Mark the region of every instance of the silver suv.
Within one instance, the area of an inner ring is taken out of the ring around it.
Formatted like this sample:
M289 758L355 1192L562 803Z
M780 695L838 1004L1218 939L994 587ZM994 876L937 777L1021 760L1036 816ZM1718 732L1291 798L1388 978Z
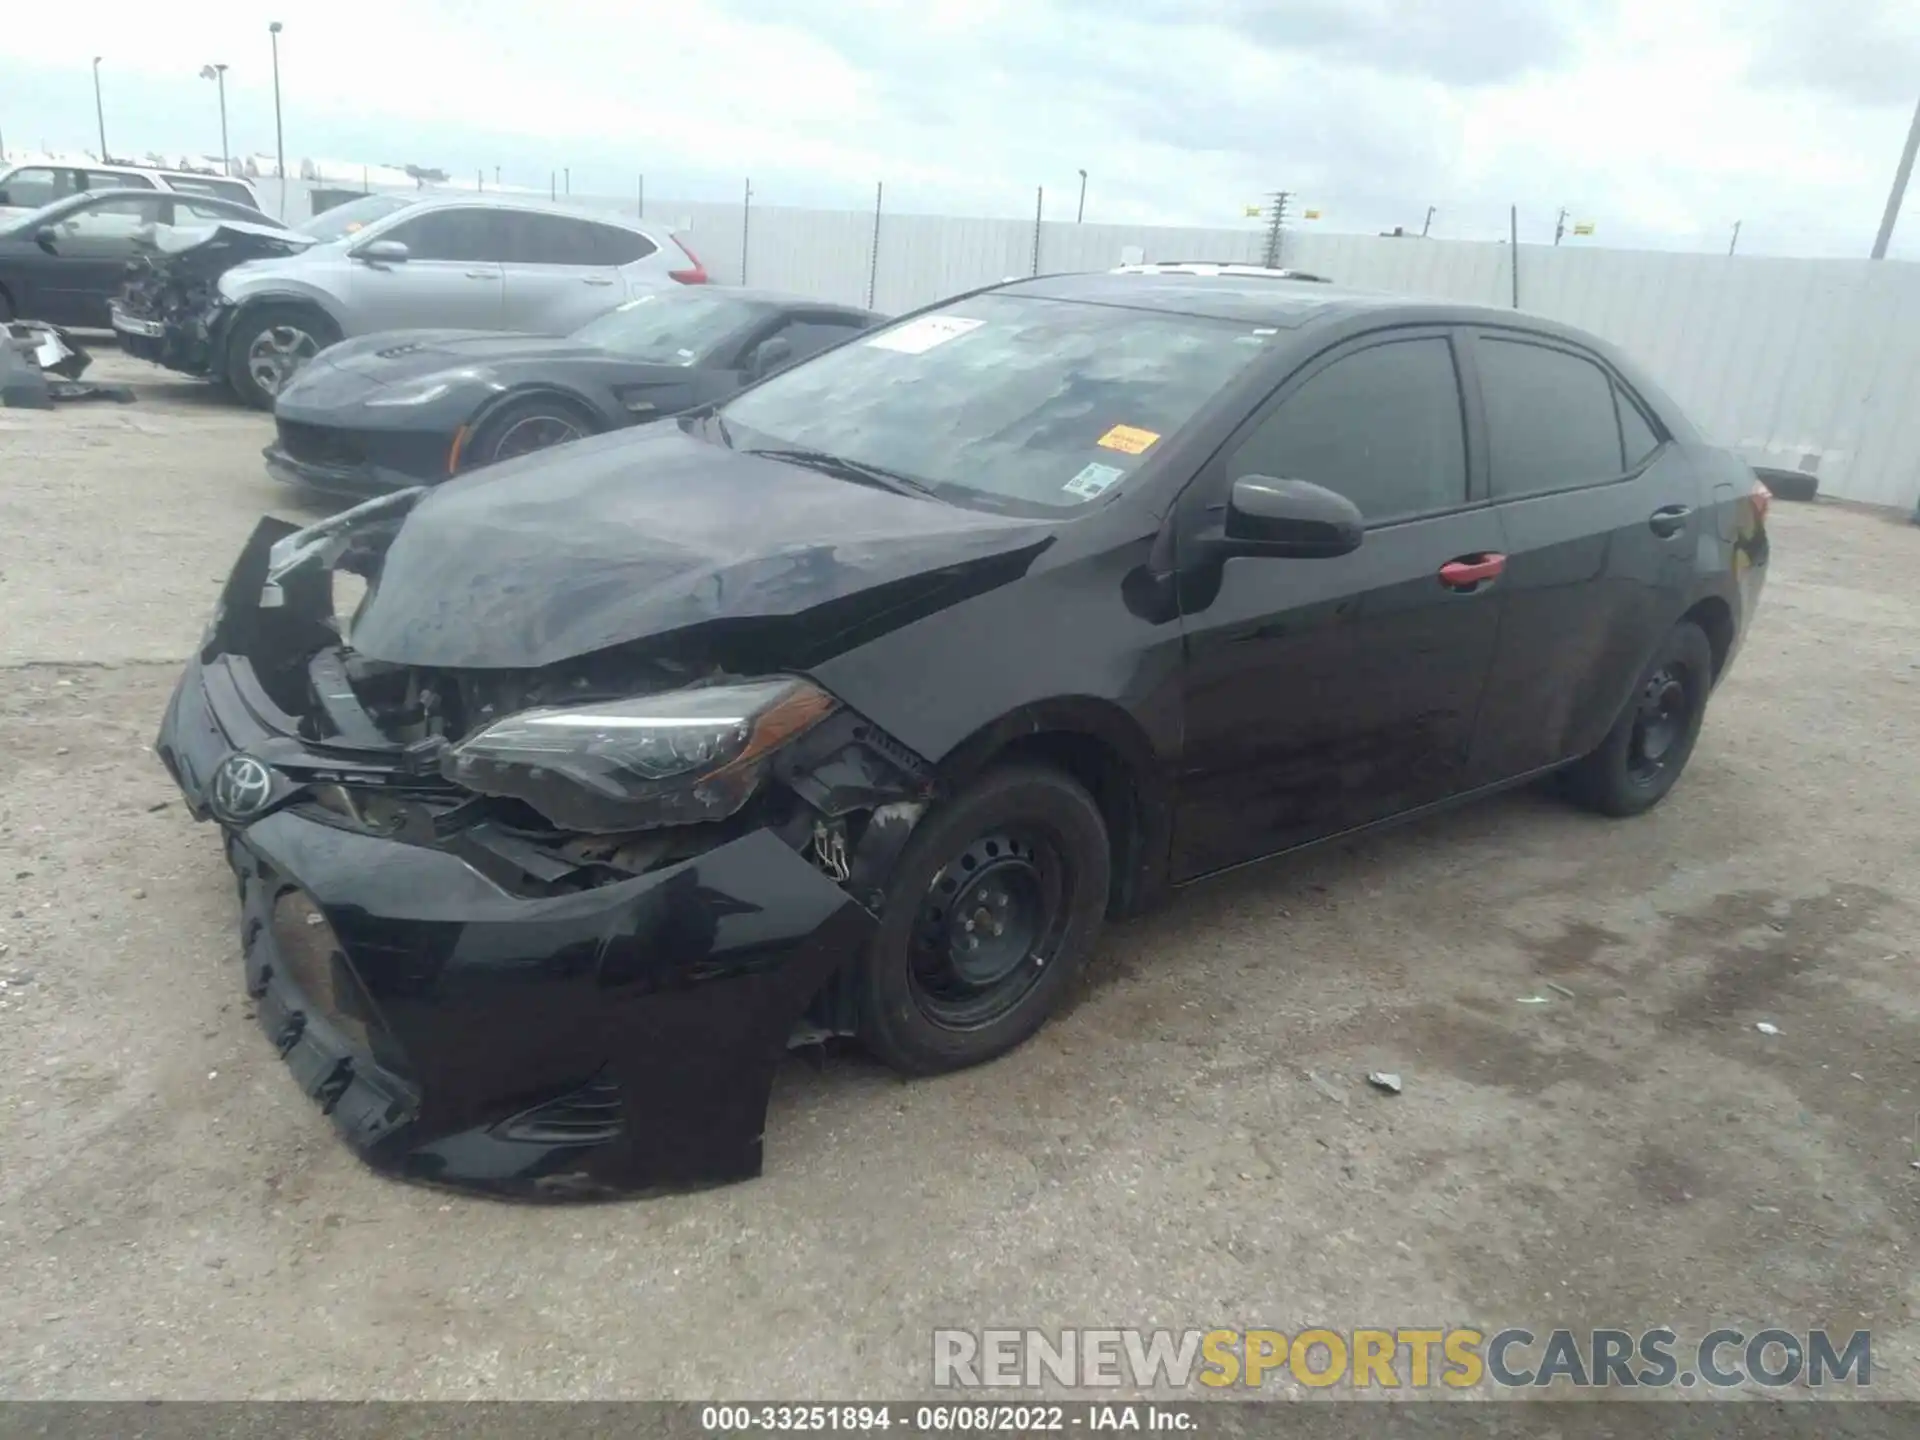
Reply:
M326 211L298 227L300 247L292 253L246 261L219 274L200 318L213 345L206 371L229 381L241 399L265 409L307 358L340 339L393 329L433 328L563 335L630 298L672 285L705 283L708 278L698 259L670 234L615 215L585 213L553 204L488 196L417 197L371 194Z

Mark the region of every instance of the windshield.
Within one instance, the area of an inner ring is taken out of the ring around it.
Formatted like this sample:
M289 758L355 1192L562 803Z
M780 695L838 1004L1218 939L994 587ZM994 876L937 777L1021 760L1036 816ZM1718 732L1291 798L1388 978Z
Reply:
M626 302L574 332L575 340L644 361L675 366L694 366L715 347L764 313L766 307L709 290L688 288L643 296Z
M321 242L337 240L355 233L366 226L416 202L405 196L371 194L326 210L294 228L298 232Z
M897 473L964 505L971 493L1051 509L1084 505L1120 483L1257 356L1275 332L1248 323L1003 294L988 294L950 304L820 355L755 387L724 407L724 418L739 448L804 448Z

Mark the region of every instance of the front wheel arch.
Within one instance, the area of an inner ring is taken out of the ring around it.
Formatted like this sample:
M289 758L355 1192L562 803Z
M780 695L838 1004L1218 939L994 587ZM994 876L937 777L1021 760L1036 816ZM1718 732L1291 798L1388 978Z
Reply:
M616 427L597 406L582 395L563 386L547 382L526 384L491 397L465 422L460 463L455 473L464 473L476 466L468 463L468 457L476 453L472 447L485 433L488 426L507 410L529 401L544 401L570 410L587 428L587 437Z

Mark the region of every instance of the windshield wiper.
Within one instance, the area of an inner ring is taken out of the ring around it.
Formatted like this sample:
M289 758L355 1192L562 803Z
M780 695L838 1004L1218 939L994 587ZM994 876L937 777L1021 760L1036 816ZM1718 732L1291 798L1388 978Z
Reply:
M751 449L744 453L809 467L855 482L901 494L938 499L932 487L899 472L818 450L801 448Z

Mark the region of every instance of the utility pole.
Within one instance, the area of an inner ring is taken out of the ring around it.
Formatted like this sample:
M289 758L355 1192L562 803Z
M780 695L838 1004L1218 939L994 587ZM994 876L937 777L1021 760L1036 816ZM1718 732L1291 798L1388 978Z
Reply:
M1557 216L1553 243L1557 248L1560 244L1563 236L1568 213L1565 208L1561 208Z
M1039 270L1043 221L1044 199L1044 187L1036 187L1036 211L1032 238L1031 275L1038 276Z
M1742 222L1737 220L1733 225L1731 238L1727 255L1732 256L1735 252L1741 228Z
M1421 238L1428 238L1432 220L1436 212L1436 206L1428 205L1421 233Z
M1081 223L1084 218L1084 209L1088 177L1088 172L1084 169L1079 169L1080 184L1078 204L1076 214L1076 223Z
M1517 205L1510 205L1510 271L1512 308L1517 310L1520 306L1520 292L1518 263L1517 219Z
M94 56L92 61L101 162L106 164L110 158L108 153L104 125L104 114L101 90L100 72L99 68L103 60L103 56Z
M645 191L643 171L637 178L637 217L644 220L644 197Z
M562 173L563 179L563 193L570 195L570 168L563 167Z
M225 64L210 64L203 67L200 73L201 78L215 80L218 86L221 122L222 174L232 174L228 136L227 112L224 94L224 75L229 67Z
M268 25L272 50L272 63L275 105L276 142L276 169L279 180L280 197L279 212L284 219L286 204L287 180L284 153L284 137L278 52L278 37L283 28L282 22L274 21Z
M744 181L743 194L742 237L741 281L742 286L747 284L750 228L750 212L752 193L751 181L749 177Z
M1896 172L1886 207L1870 258L1877 260L1884 258L1903 204L1907 185L1920 147L1920 105L1916 105L1915 111Z
M1287 211L1291 198L1291 192L1279 191L1270 196L1269 219L1264 264L1268 268L1279 268L1282 251L1282 235Z
M873 310L877 285L877 274L884 186L883 182L876 182L876 198L870 254L869 276L866 297L866 306L869 311Z

